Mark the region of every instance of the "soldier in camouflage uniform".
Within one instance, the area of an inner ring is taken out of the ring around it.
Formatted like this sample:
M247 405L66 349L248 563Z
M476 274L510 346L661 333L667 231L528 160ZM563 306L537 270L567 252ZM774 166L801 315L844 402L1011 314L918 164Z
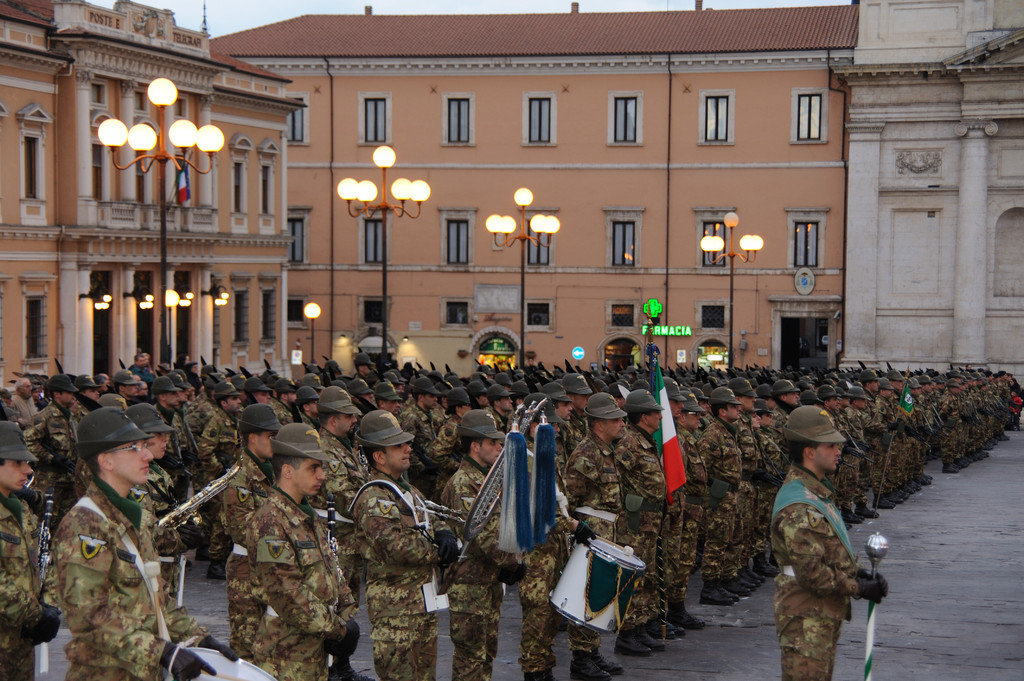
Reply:
M373 394L374 400L378 408L390 412L398 418L401 418L402 408L402 399L395 389L395 386L388 379L382 379L375 384L373 388Z
M616 534L616 542L632 547L638 557L651 567L636 582L630 607L622 621L614 650L624 655L649 656L654 651L665 651L666 644L649 633L647 626L649 621L660 631L658 583L665 576L657 574L657 552L668 492L664 471L653 435L661 426L662 408L647 390L640 389L629 392L624 407L628 420L623 436L615 443L614 456L624 509Z
M366 461L355 448L352 438L360 412L353 404L348 393L339 387L329 386L321 395L318 405L321 424L321 449L328 457L325 467L326 478L320 492L310 501L319 512L327 507L326 494L334 494L338 523L335 531L338 547L338 560L354 598L358 600L364 567L362 548L359 544L349 510L357 492L370 479Z
M618 408L613 398L604 392L589 396L585 407L588 429L584 438L569 456L565 476L565 493L570 508L578 519L589 524L596 534L614 542L618 524L624 508L614 452L614 443L621 437L625 412ZM569 642L572 655L570 670L574 678L586 681L607 681L611 677L608 669L619 666L604 659L599 650L601 639L598 633L579 626L569 625ZM577 377L582 381L583 377L577 374L569 374ZM572 389L581 390L577 384Z
M269 497L274 481L273 471L270 461L272 454L270 440L282 427L270 405L248 405L239 416L238 429L244 450L239 460L240 468L232 478L229 485L213 503L222 503L225 530L233 545L226 567L228 614L231 634L230 643L239 655L247 659L252 658L252 647L266 606L255 589L256 583L252 576L247 539L247 533L257 510Z
M144 485L152 455L142 444L149 436L135 426L124 413L114 408L103 408L86 414L80 425L76 451L93 475L86 494L67 515L54 536L55 590L73 638L64 649L69 663L68 678L87 681L115 679L143 680L158 678L162 667L179 680L193 679L202 672L215 673L211 667L176 642L198 636L200 647L215 649L230 659L238 659L231 649L211 636L181 609L172 608L167 602L158 576L151 570L159 564L150 529L154 519L129 497L131 487Z
M450 619L450 635L454 650L452 661L452 678L467 681L490 681L498 644L498 627L503 594L502 584L515 584L524 576L527 567L515 555L498 550L499 513L494 513L466 550L464 559L457 562L446 577ZM458 429L465 454L459 469L446 485L440 497L441 504L468 513L488 472L501 452L506 433L499 431L492 415L482 410L472 410L465 415Z
M97 402L101 394L100 387L93 379L93 377L87 374L80 374L75 377L73 384L78 391L75 395L76 399L71 408L73 418L76 425L84 416L88 412L101 407Z
M319 396L316 390L312 387L303 385L297 389L295 403L300 415L300 422L311 427L315 430L319 430L320 426L318 412L318 406Z
M215 386L213 394L217 407L197 439L199 457L202 463L204 477L194 485L199 489L224 474L237 461L240 449L236 421L241 405L242 395L229 383L222 382ZM224 529L223 505L219 504L206 504L200 512L208 532L210 564L207 573L207 579L226 580L225 565L231 550L231 541Z
M407 483L403 475L410 465L411 448L408 444L412 437L389 412L374 410L361 419L358 440L372 466L371 480L355 500L352 513L367 563L366 600L372 628L375 667L378 677L390 681L433 681L436 677L437 639L437 602L424 593L424 585L436 586L436 566L452 564L460 553L455 535L440 518L432 518L426 528L420 491ZM433 542L417 528L417 524L433 536Z
M411 442L414 454L407 476L411 483L432 499L444 489L436 488L437 470L429 458L430 447L437 434L440 423L435 423L431 412L436 406L440 394L429 377L422 376L415 379L411 385L414 403L411 407L404 410L397 416L404 430L414 436ZM391 385L388 381L380 381L376 386ZM387 411L378 396L377 403Z
M498 383L496 383L488 387L487 391L488 405L488 411L492 414L499 429L503 431L507 431L509 425L508 420L513 410L512 398L506 387Z
M585 412L589 397L593 392L587 383L584 376L580 374L566 374L561 381L564 392L568 397L571 403L571 410L567 419L563 416L566 422L562 430L566 453L571 454L583 439L587 436L588 430L587 420Z
M184 417L186 424L192 433L201 433L205 425L216 409L216 405L213 399L213 390L216 385L223 381L223 377L212 369L212 365L205 365L203 369L203 383L204 389L186 406ZM194 476L198 471L193 471Z
M750 568L750 560L760 555L763 562L767 539L767 526L759 529L757 521L762 485L757 481L764 476L757 472L766 470L755 433L760 426L755 411L756 394L746 378L738 377L729 381L729 387L741 404L740 418L736 423L736 440L740 447L742 469L737 520L737 541L732 555L737 568L737 577L747 590L754 591L765 579Z
M560 382L552 381L541 387L542 393L546 395L551 403L556 415L563 421L558 430L558 446L557 450L560 456L556 462L562 477L565 473L568 457L586 434L586 429L579 434L579 439L576 438L576 434L568 435L566 430L571 427L568 422L571 418L572 406L572 400L565 391Z
M781 567L776 583L774 606L776 627L780 645L783 681L829 681L832 677L837 642L842 621L850 618L850 597L864 597L879 603L888 592L887 581L880 575L859 569L840 514L831 499L831 486L823 479L836 471L840 445L846 439L837 432L825 412L818 407L804 406L791 413L785 431L794 463L779 494L773 511L771 539L773 551Z
M161 467L165 469L172 479L172 490L176 498L183 499L187 496L191 475L186 467L185 460L186 456L191 459L197 455L191 449L191 441L180 407L184 398L184 392L168 375L155 378L149 390L154 398L157 411L166 425L170 427L169 436L167 440L165 456L161 460Z
M709 499L705 514L705 527L706 537L702 565L703 588L701 594L701 604L726 605L725 600L737 600L740 595L750 594L737 579L738 567L731 559L734 544L741 539L736 533L739 488L742 477L741 453L736 437L741 405L730 388L720 387L713 390L709 399L713 418L697 442L698 452L705 465L709 482Z
M799 406L799 396L800 390L790 381L786 379L781 379L773 383L771 388L772 398L776 401L777 407L774 411L774 422L776 430L781 431L784 427L790 413Z
M35 654L33 646L54 639L60 625L60 610L43 602L37 551L39 527L29 505L19 497L32 473L31 465L36 459L29 451L15 422L0 422L0 652L0 679L7 681L31 681L34 677Z
M279 681L328 681L327 655L348 658L357 646L360 631L354 619L356 604L341 574L323 524L307 501L320 490L325 476L322 465L329 459L321 452L318 432L302 424L286 424L270 441L273 456L270 461L275 481L267 499L253 514L246 532L249 565L256 582L256 591L265 606L253 645L254 661Z
M294 417L292 409L295 401L297 388L292 380L287 378L278 378L273 385L274 395L271 399L270 403L274 410L277 419L283 424L294 422Z
M38 461L32 487L42 493L52 488L54 495L54 528L60 521L75 503L79 495L76 489L76 481L88 479L83 467L77 467L78 458L74 449L77 427L71 413L77 391L68 375L58 374L49 379L45 387L51 396L51 402L41 411L34 416L33 425L25 431L25 439L29 450Z
M448 417L438 432L437 437L429 444L429 455L431 460L439 469L437 484L442 490L452 475L458 470L462 456L460 448L461 442L457 434L458 426L462 418L471 408L468 394L464 388L458 387L449 391L446 396L447 407L446 412Z

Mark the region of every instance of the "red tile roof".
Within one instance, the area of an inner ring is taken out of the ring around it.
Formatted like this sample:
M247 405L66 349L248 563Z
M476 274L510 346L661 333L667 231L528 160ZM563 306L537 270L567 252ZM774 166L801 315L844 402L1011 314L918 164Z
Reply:
M216 51L243 58L269 56L410 57L532 56L741 52L854 48L857 40L858 6L836 6L766 9L653 12L480 15L308 15L216 38L211 42Z
M41 25L51 25L53 17L52 0L3 0L0 4L0 17Z
M262 77L285 82L292 82L277 74L228 55L211 51L210 56L211 59L232 69L240 72L244 72Z

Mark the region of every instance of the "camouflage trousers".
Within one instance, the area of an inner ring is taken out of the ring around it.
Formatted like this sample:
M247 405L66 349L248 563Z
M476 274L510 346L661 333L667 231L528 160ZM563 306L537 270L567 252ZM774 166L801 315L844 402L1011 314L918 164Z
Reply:
M277 657L265 659L259 659L259 652L253 661L262 669L270 674L278 681L328 681L327 656L321 644L314 654L296 658L285 658Z
M664 557L664 586L666 599L670 602L682 599L673 597L679 592L679 581L683 581L682 591L685 595L685 583L688 577L688 573L682 573L680 563L683 550L683 529L686 511L685 498L681 491L672 495L672 504L668 505L662 526L662 537Z
M686 596L690 574L695 564L697 543L702 521L704 510L702 506L697 504L686 504L683 512L679 534L679 549L674 558L668 553L666 585L666 598L668 602L673 603L683 602Z
M519 663L524 673L541 672L555 668L556 660L552 647L561 616L550 602L550 593L556 586L562 567L567 559L563 536L559 533L551 533L543 546L524 555L526 573L518 585L520 603L522 610L522 626Z
M178 556L160 556L161 576L164 583L164 592L169 604L175 604L177 598L181 565Z
M618 537L620 545L632 547L635 555L646 564L647 568L641 577L636 580L632 599L622 621L621 628L627 631L658 617L659 609L659 569L657 557L659 538L658 531L646 531L642 529L636 533L624 532ZM656 514L644 512L644 526L650 526L646 518ZM655 527L661 527L659 522Z
M842 621L838 619L789 616L775 614L775 621L781 652L782 681L830 681L832 677L838 640Z
M754 556L763 555L769 543L770 521L777 491L775 487L766 483L755 483L757 493L756 504L751 523L752 528L750 534L750 554Z
M19 637L20 632L14 631L0 635L0 642L6 644L2 646L3 653L0 657L0 681L33 681L34 677L35 657L34 649L30 642Z
M487 585L455 585L448 589L449 603L450 636L454 649L452 660L452 679L463 681L487 681L491 679L498 643L498 629L503 590L500 582Z
M437 656L437 614L416 614L393 617L378 617L371 621L375 671L379 679L391 681L435 681Z
M835 500L836 506L842 510L850 507L854 500L859 482L859 459L854 458L849 462L853 467L842 465L839 466L834 476L833 483L836 490Z
M717 507L705 509L705 544L701 570L704 582L733 578L736 573L736 566L730 559L730 551L735 541L737 524L736 517L738 513L738 491L727 492Z
M356 602L356 607L358 607L361 583L362 583L365 562L363 556L357 553L347 553L339 550L337 557L340 568L347 581L350 590Z
M258 631L266 607L253 594L254 585L248 558L234 553L229 556L226 567L226 588L230 629L230 647L243 659L251 659L253 643Z
M742 481L739 485L737 496L737 507L735 519L734 539L728 552L728 559L731 563L729 575L734 575L750 558L751 535L756 504L756 491L750 481Z

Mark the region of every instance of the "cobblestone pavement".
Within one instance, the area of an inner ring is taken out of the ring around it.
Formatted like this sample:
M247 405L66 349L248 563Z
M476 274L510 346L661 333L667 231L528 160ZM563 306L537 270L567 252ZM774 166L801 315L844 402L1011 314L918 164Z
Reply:
M878 530L890 540L890 550L880 569L890 582L890 595L878 609L874 663L874 680L897 679L1020 681L1024 676L1024 539L1024 434L1012 431L1009 442L998 443L991 456L956 475L941 475L937 461L926 466L935 483L878 519L853 527L850 537L866 567L862 546L869 535ZM705 630L688 632L683 640L669 642L667 651L647 658L619 658L628 668L624 679L643 677L646 681L683 678L734 681L779 678L779 659L771 606L774 589L771 581L732 607L699 606L700 576L691 578L688 609L709 621ZM185 601L191 613L223 640L228 640L224 583L205 579L205 563L198 563L188 571ZM517 663L521 614L515 589L509 589L504 602L494 680L501 681L523 678ZM835 677L836 681L862 679L867 604L855 600L852 621L843 625ZM447 616L440 617L438 681L451 679ZM51 646L51 672L40 679L63 679L67 667L61 651L69 636L65 627ZM566 634L556 637L557 679L569 679ZM372 673L371 645L367 634L352 661L358 671ZM610 655L615 636L605 635L601 650ZM364 609L359 616L364 633L369 631Z

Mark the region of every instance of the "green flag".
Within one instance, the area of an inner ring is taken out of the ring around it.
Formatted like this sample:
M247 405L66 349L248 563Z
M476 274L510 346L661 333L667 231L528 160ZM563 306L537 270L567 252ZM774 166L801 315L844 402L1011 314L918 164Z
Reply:
M914 405L913 397L910 393L910 383L908 379L904 383L904 387L899 401L899 405L908 415L913 413Z

